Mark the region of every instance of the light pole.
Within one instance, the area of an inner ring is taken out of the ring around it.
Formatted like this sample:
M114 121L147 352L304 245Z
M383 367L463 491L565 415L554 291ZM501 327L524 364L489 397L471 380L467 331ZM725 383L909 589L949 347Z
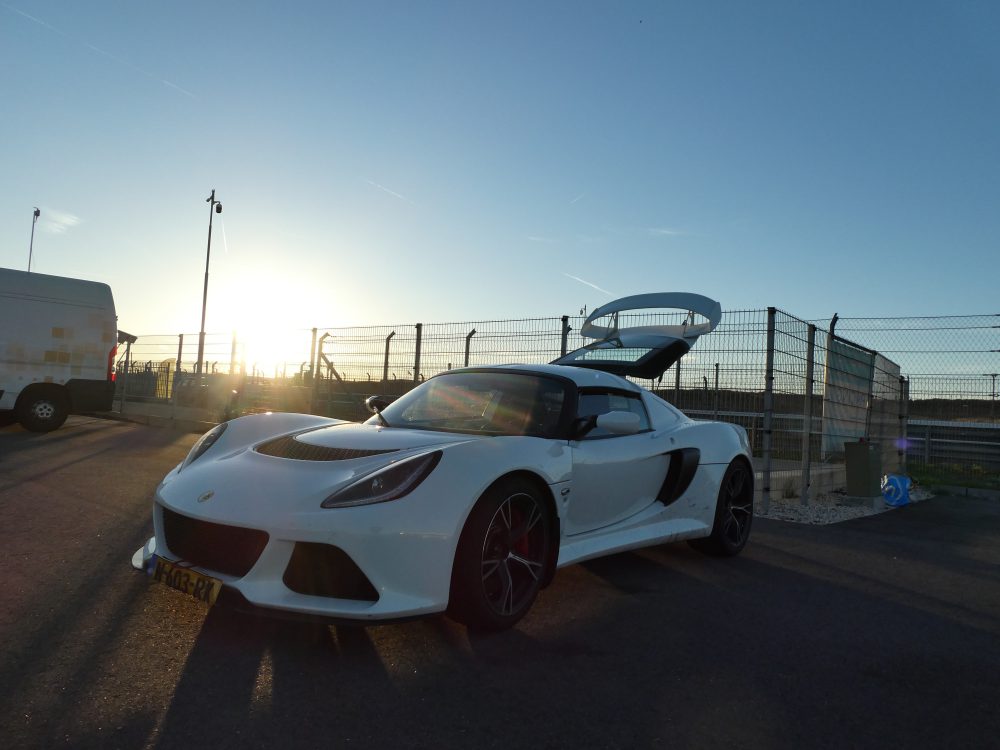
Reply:
M212 189L211 195L205 201L210 203L210 212L206 258L206 264L203 293L203 301L201 319L201 326L199 335L198 356L196 367L196 373L200 375L202 372L202 364L204 356L205 330L205 326L210 257L213 213L222 213L222 206L221 202L215 199L215 189Z
M33 249L33 238L35 229L35 225L40 215L40 208L34 207L30 242L29 247L29 256L28 271L30 274Z

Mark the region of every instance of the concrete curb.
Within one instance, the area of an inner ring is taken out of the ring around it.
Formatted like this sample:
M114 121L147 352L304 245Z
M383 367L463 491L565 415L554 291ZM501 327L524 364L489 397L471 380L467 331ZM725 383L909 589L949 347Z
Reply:
M944 494L953 496L972 497L994 500L1000 500L1000 490L996 490L984 488L975 488L947 485L937 485L932 489L940 494Z

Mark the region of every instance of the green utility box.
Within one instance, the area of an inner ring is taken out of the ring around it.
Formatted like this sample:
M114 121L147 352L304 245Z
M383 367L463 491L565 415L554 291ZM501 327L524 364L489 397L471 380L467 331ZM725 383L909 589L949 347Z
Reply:
M845 442L846 477L846 491L849 496L862 497L881 497L881 480L882 474L880 445L876 443L864 442Z

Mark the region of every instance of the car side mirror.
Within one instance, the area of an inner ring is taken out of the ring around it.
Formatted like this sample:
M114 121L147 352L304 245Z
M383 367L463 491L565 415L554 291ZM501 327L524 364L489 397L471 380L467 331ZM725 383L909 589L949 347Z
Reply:
M591 415L590 416L577 418L573 421L572 430L572 440L581 440L591 431L597 426L597 420L595 416Z
M598 416L596 422L596 426L609 432L616 435L626 435L635 434L639 432L641 428L641 420L638 414L632 412L622 411L611 411Z
M369 397L365 401L366 407L373 413L379 413L383 410L397 398L395 396L379 395L374 395Z

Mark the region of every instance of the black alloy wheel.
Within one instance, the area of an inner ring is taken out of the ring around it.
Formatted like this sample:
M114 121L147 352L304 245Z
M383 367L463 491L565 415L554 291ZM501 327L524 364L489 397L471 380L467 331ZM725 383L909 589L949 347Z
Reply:
M449 614L471 628L481 630L499 630L511 627L528 612L545 580L549 558L551 524L548 509L538 488L528 481L513 479L500 482L487 491L471 513L461 538L453 572Z
M720 496L720 503L724 508L724 516L722 533L728 543L737 550L742 549L748 539L753 517L753 480L743 462L731 467L724 478Z
M534 496L524 492L517 492L504 499L494 514L486 533L483 545L481 572L483 589L488 603L497 615L508 616L523 608L526 602L535 595L544 569L546 542L542 520L543 512Z
M754 512L754 476L748 462L739 457L729 465L720 485L712 532L708 537L690 541L691 546L700 551L717 556L732 556L738 554L746 544L750 534Z

